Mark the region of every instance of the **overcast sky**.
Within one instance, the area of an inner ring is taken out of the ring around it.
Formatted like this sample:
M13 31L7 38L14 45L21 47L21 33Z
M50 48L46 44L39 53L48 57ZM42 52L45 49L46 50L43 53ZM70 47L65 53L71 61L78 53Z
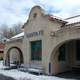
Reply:
M69 17L70 16L79 15L80 13L80 0L0 0L0 24L6 24L10 25L15 24L19 22L22 22L23 23L27 21L27 18L29 14L31 8L36 5L39 5L44 8L47 12L60 17L63 18Z

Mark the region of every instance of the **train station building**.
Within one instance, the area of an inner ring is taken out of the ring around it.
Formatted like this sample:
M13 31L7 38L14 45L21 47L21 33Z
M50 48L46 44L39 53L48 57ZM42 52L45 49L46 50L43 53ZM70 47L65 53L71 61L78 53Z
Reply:
M46 14L44 10L39 6L36 6L32 8L30 12L29 17L27 21L23 26L24 32L21 33L11 38L10 39L10 40L6 42L6 45L4 53L4 58L5 64L6 66L10 66L10 63L17 61L21 64L25 64L25 65L29 64L30 65L32 64L37 65L35 64L40 65L44 68L44 72L51 75L54 74L54 75L60 73L71 70L73 66L74 67L80 67L80 15L68 18L64 20L55 16L48 14Z

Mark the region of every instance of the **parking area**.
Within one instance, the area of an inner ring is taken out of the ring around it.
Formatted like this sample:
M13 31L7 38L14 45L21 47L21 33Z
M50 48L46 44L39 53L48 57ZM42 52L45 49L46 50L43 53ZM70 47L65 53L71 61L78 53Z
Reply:
M75 70L71 70L73 71L69 71L62 73L61 73L55 76L62 78L74 80L80 80L80 69L79 71Z
M0 75L0 80L16 80L11 77L5 76L1 74Z

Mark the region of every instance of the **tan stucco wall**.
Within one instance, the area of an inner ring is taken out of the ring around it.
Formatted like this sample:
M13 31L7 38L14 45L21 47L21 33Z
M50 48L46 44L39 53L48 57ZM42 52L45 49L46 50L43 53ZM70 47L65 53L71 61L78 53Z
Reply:
M71 40L80 38L80 29L79 31L78 27L73 26L71 29L70 25L68 28L64 28L63 26L63 29L61 28L62 24L58 22L53 21L49 21L46 16L40 15L38 13L38 17L37 18L33 20L32 18L33 14L31 14L29 18L30 18L30 19L27 24L26 24L24 29L25 33L24 42L25 49L24 50L24 55L25 53L27 57L28 56L27 60L26 58L24 59L26 59L25 62L27 61L27 63L30 63L30 48L29 44L31 44L28 42L38 40L40 40L38 39L42 40L42 63L45 68L45 71L48 75L49 73L49 62L51 62L50 59L51 61L51 57L52 53L54 55L58 53L54 52L59 48L60 45L64 43ZM62 71L65 71L66 63L64 62L58 63L60 62L58 62L53 59L52 64L53 64L52 69L53 69L51 73L55 73L54 74L58 73ZM45 33L41 36L34 37L28 38L26 38L26 33L36 32L40 30L43 30L44 32ZM50 34L51 32L55 32L55 36L51 37ZM37 12L36 8L35 10L34 8L34 12ZM61 69L60 67L61 64ZM27 50L27 54L26 53Z
M30 14L30 15L27 25L25 25L24 32L25 30L24 41L23 39L24 51L23 49L24 52L23 53L25 54L25 59L24 57L25 61L24 59L25 63L30 63L31 62L30 59L30 53L31 55L30 50L30 41L41 40L42 40L42 59L41 63L42 63L45 69L45 72L48 74L49 69L48 71L49 67L49 63L50 59L49 61L49 56L51 53L53 49L50 47L54 45L55 44L51 44L54 42L50 40L52 40L50 36L50 32L52 31L56 31L60 29L62 25L63 24L56 21L53 22L53 21L48 20L48 17L47 17L40 12L42 11L38 11L41 9L37 8L34 8L31 13L35 13L33 12L37 13L38 16L34 19L33 18L33 14ZM41 30L43 30L44 34L43 35L35 36L28 38L27 39L26 34L32 33L33 32L37 32ZM29 57L26 58L27 55Z

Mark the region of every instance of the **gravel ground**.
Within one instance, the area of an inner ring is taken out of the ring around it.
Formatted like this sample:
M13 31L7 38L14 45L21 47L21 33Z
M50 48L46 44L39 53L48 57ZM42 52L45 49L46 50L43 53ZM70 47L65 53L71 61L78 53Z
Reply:
M5 76L1 74L0 75L0 80L16 80L10 77Z

